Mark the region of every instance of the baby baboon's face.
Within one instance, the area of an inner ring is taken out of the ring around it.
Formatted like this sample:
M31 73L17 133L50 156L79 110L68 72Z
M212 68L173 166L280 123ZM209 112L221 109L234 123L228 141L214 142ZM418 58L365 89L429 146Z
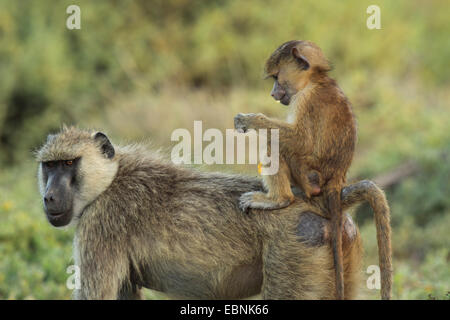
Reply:
M293 93L295 94L291 88L288 82L284 81L281 84L278 77L278 75L273 75L274 83L271 93L271 96L277 101L281 102L284 105L289 105Z
M293 96L299 91L305 87L307 83L307 71L303 69L299 68L298 64L293 61L288 62L283 62L278 65L277 72L271 76L274 80L274 85L271 94L272 97L284 105L289 105Z
M320 48L310 41L290 41L283 44L273 52L266 62L265 69L265 73L268 77L272 77L275 82L271 94L274 99L280 102L284 105L289 105L293 96L306 87L312 80L312 76L314 72L326 72L330 70L329 65Z

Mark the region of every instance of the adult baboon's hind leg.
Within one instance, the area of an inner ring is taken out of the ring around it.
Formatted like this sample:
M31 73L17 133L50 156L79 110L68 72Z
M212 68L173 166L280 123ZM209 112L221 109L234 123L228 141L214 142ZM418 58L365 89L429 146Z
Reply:
M283 241L283 239L274 239L268 242L264 248L263 255L263 278L262 299L273 299L290 300L294 299L307 300L325 299L330 298L329 284L333 282L333 261L327 246L313 247L309 246L306 242L292 241Z
M330 244L329 232L331 228L330 221L311 212L305 212L301 216L296 230L291 233L287 232L278 232L266 242L263 251L263 282L262 295L263 299L305 299L309 300L318 299L335 299L335 282L333 256ZM356 297L360 276L360 263L362 255L360 239L357 228L350 217L346 215L343 233L344 282L346 288L345 299L352 299Z

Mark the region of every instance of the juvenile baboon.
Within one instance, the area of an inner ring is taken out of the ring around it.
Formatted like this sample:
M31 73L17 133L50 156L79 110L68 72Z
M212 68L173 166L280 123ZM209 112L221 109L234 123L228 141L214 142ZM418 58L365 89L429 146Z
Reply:
M329 222L323 215L323 204L320 196L309 201L299 190L294 204L276 214L245 215L238 207L239 196L245 192L263 189L260 179L238 175L202 172L174 165L140 145L114 146L104 134L70 127L48 137L47 141L37 153L39 183L46 215L51 224L58 227L73 223L76 229L74 241L74 259L81 272L81 289L74 291L75 299L139 299L141 286L161 291L173 297L199 299L238 299L252 296L261 292L264 299L332 299L334 290L333 262L329 244ZM346 298L350 299L356 296L361 253L360 236L351 218L347 215L345 222L343 247L345 272ZM389 215L382 191L369 182L362 182L343 189L343 205L345 209L366 199L377 210L375 215Z
M332 230L331 234L336 276L336 295L338 299L344 299L344 277L342 247L342 237L343 219L340 193L346 182L346 174L352 160L356 141L356 125L350 103L335 81L328 76L329 64L318 46L308 41L290 41L281 45L267 60L265 68L266 76L274 78L274 86L271 95L285 105L289 105L290 111L287 122L268 118L262 114L238 114L235 118L235 128L244 132L250 129L279 129L279 140L280 156L278 173L264 176L267 193L258 191L245 193L241 198L241 208L245 211L249 208L273 210L286 207L294 201L294 195L291 190L291 182L302 189L308 198L323 193L327 203L327 209L331 218ZM382 233L380 247L387 249L380 254L380 259L387 261L390 254L390 235L386 226L387 221L378 221L377 230ZM391 267L388 263L381 271L388 277ZM390 298L389 293L382 298Z

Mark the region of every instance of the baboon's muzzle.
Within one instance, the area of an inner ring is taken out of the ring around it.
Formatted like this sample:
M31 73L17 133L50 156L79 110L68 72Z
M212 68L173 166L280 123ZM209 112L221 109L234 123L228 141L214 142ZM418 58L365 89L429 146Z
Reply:
M71 185L71 177L69 173L61 172L56 172L49 176L44 197L43 199L45 212L50 223L55 226L63 226L69 224L72 218L73 196Z

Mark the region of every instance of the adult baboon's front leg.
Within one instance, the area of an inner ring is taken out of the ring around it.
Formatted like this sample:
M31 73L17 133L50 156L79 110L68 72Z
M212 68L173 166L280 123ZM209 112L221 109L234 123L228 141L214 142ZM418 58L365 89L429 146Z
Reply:
M123 284L119 292L118 299L119 300L141 300L143 299L140 287L134 284L130 283L127 283Z
M80 277L81 289L74 295L74 299L100 300L115 300L120 298L120 291L126 289L125 285L128 283L129 273L129 261L127 256L116 249L121 247L115 240L103 238L97 242L80 241L78 237L77 240L79 253L75 253L75 262L80 268ZM86 234L92 234L90 228Z
M81 291L73 298L77 299L96 300L115 300L119 298L119 293L121 289L121 283L126 279L121 274L120 266L116 269L106 267L96 263L99 266L81 266Z

